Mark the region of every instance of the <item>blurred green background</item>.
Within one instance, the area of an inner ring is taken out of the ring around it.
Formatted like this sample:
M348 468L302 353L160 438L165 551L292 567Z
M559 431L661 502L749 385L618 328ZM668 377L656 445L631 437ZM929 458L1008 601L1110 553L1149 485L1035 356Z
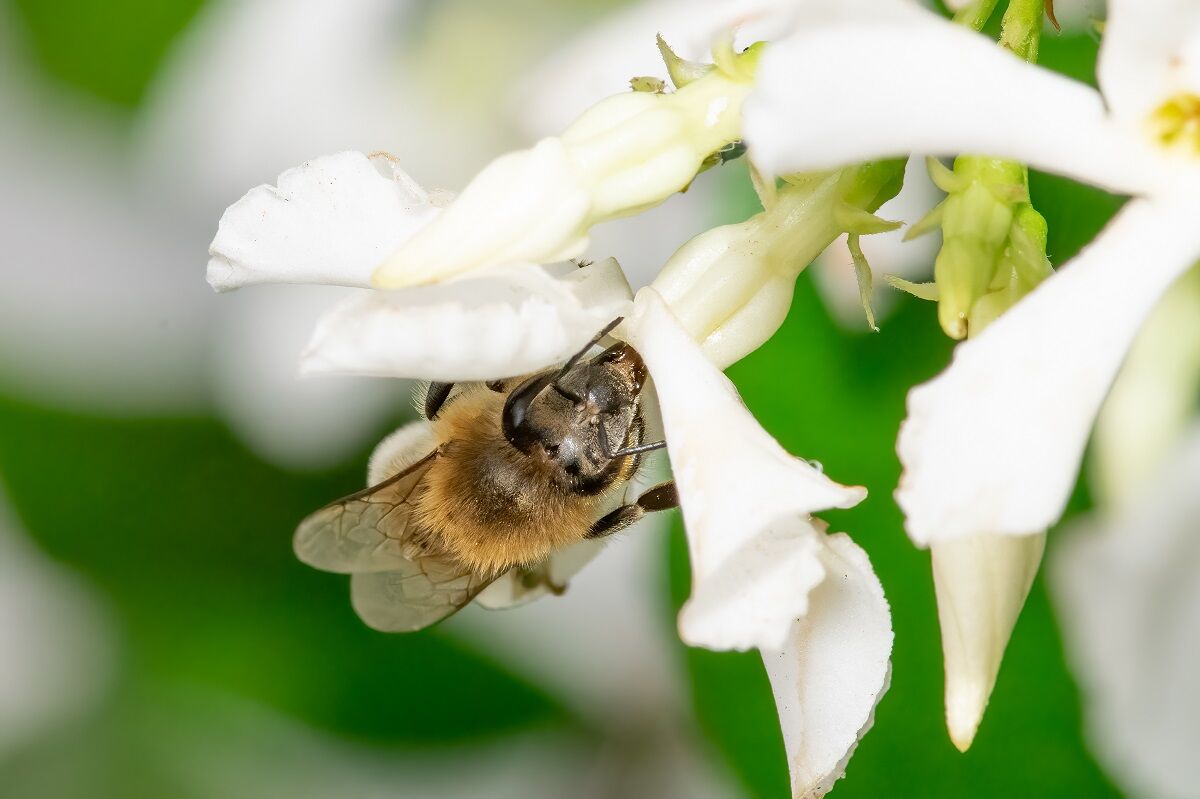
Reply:
M405 769L448 775L479 768L485 797L492 752L509 740L554 740L574 752L623 751L625 729L592 720L555 685L489 654L464 634L379 635L363 627L348 606L344 579L306 569L292 558L289 539L297 518L360 484L367 448L331 469L300 471L269 465L240 444L221 420L205 414L143 418L61 409L31 400L15 389L0 398L0 473L17 523L50 558L83 578L103 607L113 644L112 676L87 711L0 752L0 797L274 796L280 784L255 775L256 770L298 771L290 795L420 795ZM730 371L751 409L788 450L820 460L835 479L868 485L870 498L856 509L828 514L834 529L850 531L870 554L892 604L896 634L892 684L835 797L1117 796L1081 739L1079 699L1041 581L1035 587L1013 637L986 719L971 752L962 756L951 746L943 726L941 652L927 554L910 546L890 496L900 469L892 446L908 387L933 375L946 363L951 346L938 329L932 308L905 296L877 335L845 330L834 322L806 273L801 279L789 321L773 340ZM203 0L63 0L5 0L9 39L44 90L82 105L102 104L119 119L133 120L170 46L202 9ZM659 599L655 623L692 706L665 721L724 782L713 794L786 797L787 771L770 691L758 656L685 649L673 636L673 615L687 593L686 550L676 514L670 531L640 531L655 538L652 591ZM1076 252L1119 207L1119 200L1057 178L1034 174L1032 199L1050 223L1050 256L1057 265ZM1090 82L1097 48L1092 36L1048 36L1042 62ZM717 219L735 221L757 210L740 164L701 179L730 186ZM315 736L311 762L303 769L294 761L298 748L271 749L281 724L294 722ZM313 778L327 755L339 770L377 773L390 789ZM587 796L624 796L619 779L590 781ZM606 9L600 2L557 13L581 24ZM430 795L459 795L453 783L434 776ZM198 250L191 265L200 292L204 253ZM1072 512L1089 505L1081 490Z

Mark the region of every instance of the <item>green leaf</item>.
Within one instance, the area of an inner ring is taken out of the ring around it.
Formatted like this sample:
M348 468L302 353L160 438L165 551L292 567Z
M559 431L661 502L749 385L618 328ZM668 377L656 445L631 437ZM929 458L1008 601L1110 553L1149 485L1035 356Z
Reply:
M40 67L56 79L105 101L130 108L138 105L173 41L203 6L204 0L58 0L10 0L19 32L24 34L26 45Z

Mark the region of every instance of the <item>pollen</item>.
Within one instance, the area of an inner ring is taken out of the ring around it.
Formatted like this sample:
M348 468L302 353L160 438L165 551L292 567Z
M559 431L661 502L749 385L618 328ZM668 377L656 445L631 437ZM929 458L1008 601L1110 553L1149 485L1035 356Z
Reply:
M1150 117L1151 128L1156 142L1164 147L1185 149L1189 154L1200 156L1200 95L1190 92L1183 92L1169 99L1156 109Z

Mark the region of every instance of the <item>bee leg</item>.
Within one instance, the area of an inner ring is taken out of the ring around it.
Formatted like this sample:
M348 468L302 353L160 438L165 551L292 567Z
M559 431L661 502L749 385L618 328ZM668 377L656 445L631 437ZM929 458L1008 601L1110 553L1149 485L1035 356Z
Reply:
M567 588L566 584L555 583L550 577L548 561L535 566L522 568L520 574L520 580L523 587L527 589L532 589L543 585L552 595L559 596L564 594Z
M423 409L426 419L433 420L441 409L451 393L454 384L447 382L431 382L426 391Z
M643 517L646 513L664 510L677 507L679 503L677 490L674 482L666 482L648 490L641 495L636 502L620 506L594 523L587 536L590 539L606 537L626 528Z

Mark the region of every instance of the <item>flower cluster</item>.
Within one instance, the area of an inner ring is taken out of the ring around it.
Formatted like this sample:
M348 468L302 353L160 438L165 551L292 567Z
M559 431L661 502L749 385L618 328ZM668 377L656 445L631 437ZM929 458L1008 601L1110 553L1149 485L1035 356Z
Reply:
M947 198L908 230L910 237L938 229L943 237L932 284L892 283L937 303L939 324L959 345L947 371L912 392L897 446L905 471L896 495L914 544L931 548L945 649L947 721L955 744L969 747L985 708L1008 637L1041 561L1045 532L1061 515L1099 406L1138 327L1160 296L1200 254L1200 110L1200 12L1167 13L1169 3L1112 2L1098 71L1104 95L1035 66L1044 3L1010 0L999 45L978 34L996 0L969 3L952 23L907 0L777 0L731 9L722 3L686 9L692 29L703 28L713 45L711 63L683 59L659 39L670 81L634 76L631 91L600 100L561 133L486 165L457 197L423 189L397 166L402 158L349 152L313 159L229 207L210 250L209 283L221 290L268 282L331 283L361 289L319 321L303 365L313 371L462 382L508 379L561 363L614 318L625 317L615 334L640 353L652 379L689 543L694 587L678 621L681 638L700 647L761 651L776 696L796 796L822 796L839 776L889 682L892 635L889 607L866 554L843 533L830 535L813 514L860 503L866 490L833 482L807 461L788 454L755 421L721 371L770 339L788 311L796 278L830 243L845 234L869 322L872 279L859 239L901 226L874 213L899 191L910 153L954 156L953 168L931 158L931 177ZM744 150L763 211L741 223L714 228L683 244L636 296L612 259L578 267L593 226L653 207ZM1134 195L1112 225L1077 258L1054 272L1046 255L1046 224L1028 195L1028 165ZM412 443L405 432L373 458L373 481L395 473ZM736 49L732 29L747 22L770 31L771 41ZM504 605L520 592L503 586L480 597ZM586 558L549 567L564 578Z

